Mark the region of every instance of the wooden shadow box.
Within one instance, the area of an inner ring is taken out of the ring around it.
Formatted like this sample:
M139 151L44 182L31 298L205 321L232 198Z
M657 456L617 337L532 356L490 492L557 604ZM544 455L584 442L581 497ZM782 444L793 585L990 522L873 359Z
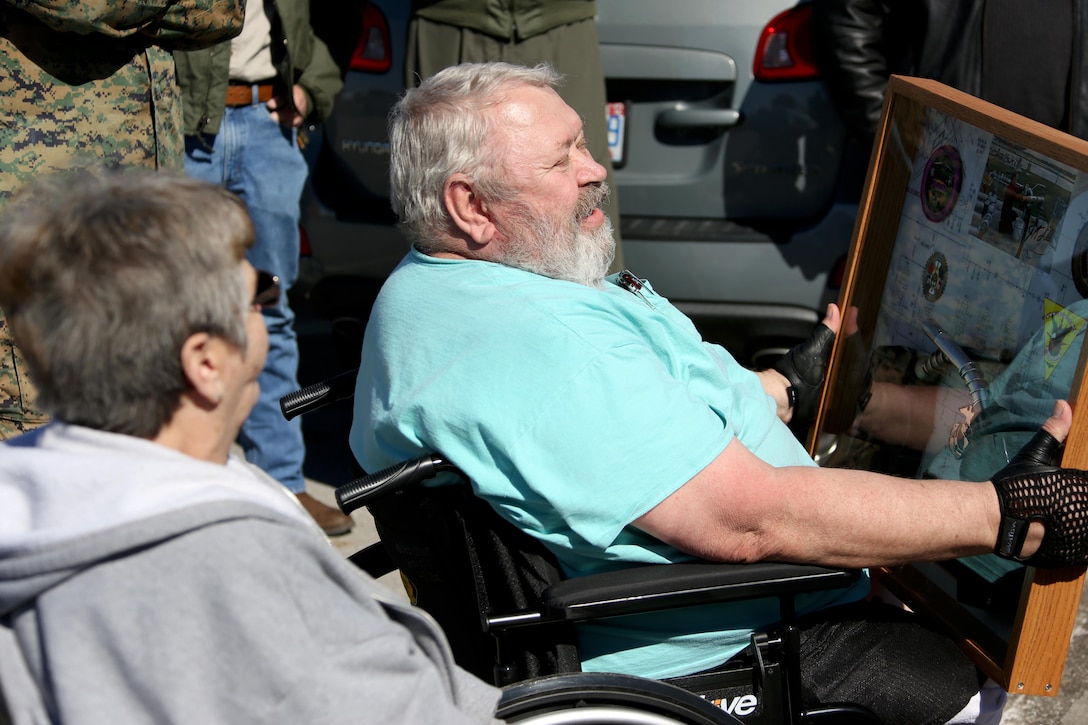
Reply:
M1049 415L1056 398L1068 399L1074 408L1074 425L1063 453L1063 465L1088 469L1088 402L1084 387L1084 337L1088 329L1088 143L932 81L892 77L855 229L840 306L858 308L858 333L838 336L819 415L809 436L809 448L821 465L860 468L909 477L985 481L998 471ZM874 581L951 632L984 672L1016 694L1057 695L1084 581L1085 568L1036 569L988 555L947 562L890 568L874 572ZM880 421L865 405L883 390L905 396L895 415ZM918 527L926 527L927 511L917 511Z

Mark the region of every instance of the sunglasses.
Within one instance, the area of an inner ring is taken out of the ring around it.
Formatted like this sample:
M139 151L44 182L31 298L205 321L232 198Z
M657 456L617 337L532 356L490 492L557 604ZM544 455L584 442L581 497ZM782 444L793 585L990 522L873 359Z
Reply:
M280 280L277 276L266 271L257 270L257 277L256 290L252 301L252 305L257 308L262 308L275 306L279 303L281 292Z

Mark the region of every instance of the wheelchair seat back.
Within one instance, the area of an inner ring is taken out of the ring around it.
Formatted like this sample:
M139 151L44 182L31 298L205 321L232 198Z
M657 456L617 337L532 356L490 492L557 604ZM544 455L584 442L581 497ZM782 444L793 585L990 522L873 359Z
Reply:
M487 681L503 684L534 677L580 670L573 624L569 622L488 632L487 618L494 613L513 614L533 610L545 588L563 579L555 559L542 544L502 519L485 501L473 495L467 484L432 487L413 485L367 504L382 542L401 575L412 602L429 612L445 631L459 665Z

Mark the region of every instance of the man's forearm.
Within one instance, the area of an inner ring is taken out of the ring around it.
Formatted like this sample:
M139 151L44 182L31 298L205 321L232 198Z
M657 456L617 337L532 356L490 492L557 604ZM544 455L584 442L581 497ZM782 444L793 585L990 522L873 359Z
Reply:
M868 472L842 469L776 469L787 481L778 485L793 492L787 513L769 527L763 559L797 561L849 567L896 565L920 561L935 561L993 552L1001 517L996 492L990 482L967 482L927 479L906 479ZM1028 539L1037 548L1038 538Z
M854 567L903 564L914 561L946 559L994 551L1001 516L996 493L990 483L904 479L863 471L801 467L776 468L761 461L735 439L708 467L634 523L648 533L685 552L707 560L741 562L772 560ZM1037 529L1029 538L1024 553L1032 553L1042 531Z

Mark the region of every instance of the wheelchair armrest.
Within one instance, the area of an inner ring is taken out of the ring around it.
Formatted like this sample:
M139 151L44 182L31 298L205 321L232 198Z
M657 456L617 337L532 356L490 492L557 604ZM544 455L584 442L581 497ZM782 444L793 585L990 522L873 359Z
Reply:
M573 621L640 613L703 604L767 597L790 596L806 592L849 587L861 578L861 570L848 570L796 564L761 562L752 564L691 563L645 566L564 580L547 588L542 595L542 609L546 619Z

